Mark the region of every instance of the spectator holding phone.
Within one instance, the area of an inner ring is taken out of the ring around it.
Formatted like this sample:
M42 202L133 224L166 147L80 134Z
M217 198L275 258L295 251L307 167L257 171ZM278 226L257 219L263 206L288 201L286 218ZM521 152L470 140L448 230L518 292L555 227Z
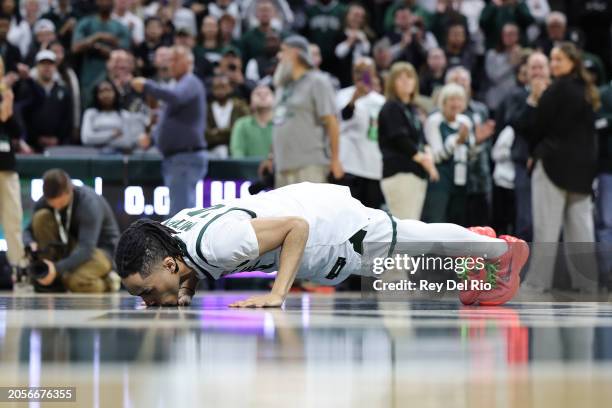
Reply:
M353 81L355 85L340 90L336 97L337 109L341 112L340 131L340 159L346 172L341 182L350 188L352 196L358 199L365 205L372 208L379 208L384 200L380 187L380 180L382 176L382 157L377 143L378 135L378 115L385 101L385 97L373 89L373 80L376 74L374 61L370 58L363 57L357 59L353 67Z

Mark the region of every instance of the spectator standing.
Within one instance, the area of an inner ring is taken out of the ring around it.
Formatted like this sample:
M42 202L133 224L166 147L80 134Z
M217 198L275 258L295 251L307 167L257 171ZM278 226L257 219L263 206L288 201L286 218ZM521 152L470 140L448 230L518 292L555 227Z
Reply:
M130 32L132 43L137 46L144 40L144 25L142 19L131 12L133 0L114 0L114 10L113 8L112 18L120 22Z
M447 68L447 61L443 50L439 48L432 48L427 55L427 63L420 76L419 92L423 95L431 97L437 89L444 85L445 81L445 76Z
M113 0L96 0L97 14L81 19L75 29L72 46L72 52L77 55L82 55L81 71L79 76L83 106L89 107L91 91L97 81L105 74L106 61L113 49L118 48L128 49L130 45L130 33L120 22L112 19Z
M340 89L340 82L338 78L334 75L326 71L321 70L322 59L321 52L319 46L313 43L310 43L308 48L313 66L312 69L325 75L332 85L332 86L336 92Z
M521 43L526 44L526 31L529 26L535 22L535 20L529 11L528 7L523 0L491 0L482 11L479 22L485 37L485 45L487 49L495 48L500 43L502 30L505 25L509 23L515 24L519 31Z
M172 47L162 46L155 51L154 64L156 72L152 79L160 83L167 84L173 84L177 81L173 78L170 65L171 65L172 55Z
M211 67L210 71L205 73L207 77L212 75L214 66L216 66L221 58L223 49L221 45L219 27L216 19L211 16L205 16L202 21L200 33L200 39L194 49L194 53L196 57L205 58L208 62L207 66Z
M493 134L495 129L495 122L489 119L489 111L485 104L472 98L472 79L469 71L462 67L456 67L448 71L446 78L446 83L455 83L463 87L467 97L467 106L463 114L471 119L475 136L475 150L468 160L467 204L466 225L489 225L491 221L492 182L490 165L491 161L491 143L490 138Z
M444 48L448 64L448 69L458 66L462 66L468 70L473 76L476 72L477 68L477 56L472 45L468 40L467 32L463 24L458 23L454 23L447 28L446 35L446 40Z
M515 228L515 235L528 242L533 240L532 196L531 189L531 170L528 165L530 156L529 141L530 128L522 123L524 118L525 112L528 108L527 99L532 89L538 89L550 82L550 75L548 58L540 52L534 52L527 59L527 73L528 83L512 92L500 107L496 115L496 133L500 133L504 127L509 126L514 130L514 140L511 147L511 154L514 167L514 185L516 209Z
M336 0L316 0L313 5L307 6L306 11L307 23L304 34L309 41L315 43L321 51L322 61L321 69L337 76L338 74L336 65L337 61L335 54L336 39L340 36L343 30L343 23L346 12L346 6Z
M272 121L274 101L274 95L271 89L266 85L259 85L253 91L251 95L251 110L252 114L238 119L231 130L230 147L231 158L247 158L256 157L262 159L267 158L270 154L272 143Z
M392 65L393 61L393 56L390 50L391 44L389 39L386 37L376 42L373 49L373 56L376 66L377 71L382 79L384 80L387 76Z
M236 47L227 47L224 51L222 57L216 70L217 75L218 74L226 75L229 79L233 90L233 96L241 99L246 102L246 101L250 100L250 94L256 85L253 81L246 79L243 73L243 63L240 52Z
M65 49L70 49L73 33L76 26L79 15L73 8L70 0L57 0L57 7L53 7L41 16L41 19L47 19L53 22L58 37Z
M70 144L72 133L72 121L73 117L72 106L72 100L69 89L62 84L57 73L57 61L55 53L50 50L41 50L36 56L36 75L21 82L26 92L31 95L28 99L30 103L22 108L22 114L26 130L28 143L38 151L43 151L47 148L59 145Z
M233 127L237 120L249 114L248 106L240 99L231 97L233 90L228 77L224 75L217 75L213 78L212 85L212 99L208 106L207 119L207 123L205 137L210 156L217 158L224 159L229 156L230 135Z
M274 71L278 62L277 56L280 49L281 40L279 35L275 32L269 32L266 36L266 43L262 55L259 56L248 61L246 68L245 75L247 79L252 81L271 85Z
M35 282L35 290L44 292L68 290L72 292L91 293L116 292L120 287L120 279L116 273L112 271L112 261L119 236L119 229L109 204L91 188L87 186L74 186L68 174L59 169L50 169L43 176L43 197L35 204L32 219L24 233L24 244L34 250L45 251L48 258L44 260L49 270L47 276Z
M387 9L384 16L384 21L383 26L385 31L390 31L393 29L394 21L395 14L397 9L404 7L409 9L412 14L422 18L424 23L426 27L429 27L431 23L431 18L432 14L425 8L420 5L418 0L395 0Z
M432 16L430 29L436 37L439 43L443 45L446 39L446 33L448 28L452 25L462 25L466 34L466 38L469 38L469 32L468 21L465 15L460 12L461 2L458 2L450 0L438 0L437 3L435 12Z
M535 163L532 175L534 243L557 243L562 230L564 243L592 243L595 237L591 198L592 184L597 172L597 147L594 110L599 109L600 103L598 91L584 70L578 49L572 43L560 43L552 49L550 68L555 81L545 90L546 81L535 83L528 98L529 107L525 114ZM533 253L530 270L524 282L527 287L538 292L552 288L555 266L548 252L541 247ZM573 286L588 293L594 291L597 280L587 275L590 270L585 259L581 258L579 272L577 263L570 259L570 270Z
M156 15L167 25L174 28L183 27L187 27L190 33L195 34L197 31L197 22L195 14L191 9L184 6L185 0L169 0L167 1L156 1L149 4L144 11L144 15L148 17ZM211 12L210 7L208 12Z
M21 62L21 54L18 48L11 43L8 39L8 35L11 23L11 18L4 14L0 14L0 53L4 63L4 68L6 73L13 72L13 73L17 71L17 64Z
M231 29L228 33L234 39L239 39L242 34L242 23L239 3L231 0L216 0L208 4L208 14L216 19L222 25L222 17L228 15L231 19L224 19L228 26L231 20ZM224 27L220 27L222 31Z
M400 7L396 9L394 16L394 30L385 35L389 39L391 46L390 51L393 61L399 60L411 63L416 69L420 69L426 59L426 50L422 42L422 38L417 35L418 31L414 24L414 19L409 8L405 7Z
M203 179L207 171L208 163L204 136L206 124L206 93L201 81L193 73L193 55L188 48L175 46L172 50L169 66L171 74L177 82L173 85L163 85L141 77L133 79L132 85L137 92L143 92L163 102L157 124L151 136L145 134L140 141L142 148L148 147L153 139L163 156L162 171L165 185L170 188L170 216L183 209L194 207L196 203L195 190L197 182Z
M363 57L355 61L353 69L353 81L356 85L345 88L339 91L336 97L337 109L341 112L340 131L340 159L346 173L341 183L347 185L351 190L351 194L365 205L372 208L380 208L384 201L381 190L380 183L382 176L382 157L378 145L378 115L385 101L384 96L373 90L373 80L376 76L375 66L373 60L369 58Z
M421 116L415 103L418 93L418 78L414 67L407 63L394 63L385 84L385 93L386 101L381 110L378 117L378 142L382 156L383 165L381 186L387 206L392 214L401 219L420 219L425 198L428 177L433 181L437 181L438 174L431 155L425 145Z
M19 49L21 58L25 58L28 52L32 39L32 35L31 28L27 20L23 18L19 10L16 6L15 0L2 0L0 6L0 11L5 15L10 16L10 28L7 37L8 41Z
M295 3L289 4L292 0L272 0L272 4L276 10L274 18L272 20L272 26L277 30L282 31L290 28L293 24L295 20L294 11L292 8L299 12L298 7ZM256 9L258 5L258 0L245 0L241 2L242 18L245 23L246 27L251 28L256 27L258 23Z
M504 100L508 93L516 87L516 70L521 61L522 52L518 41L519 37L518 27L514 24L509 23L503 26L501 41L497 49L488 50L485 59L485 69L489 83L485 98L488 107L493 111L497 109L502 100Z
M56 58L57 75L59 76L58 81L61 85L65 86L69 92L71 98L72 116L71 122L73 127L71 132L70 139L70 144L78 144L80 140L81 110L81 103L80 88L78 78L75 72L66 60L65 53L65 49L61 42L57 41L50 44L49 49L55 54Z
M86 110L83 116L81 133L82 145L98 147L103 153L130 153L138 146L138 139L143 129L135 126L136 121L129 112L121 108L119 92L110 81L104 80L97 84L93 91L95 94L93 98L93 107Z
M466 226L467 187L468 177L468 159L475 145L472 122L466 115L462 114L467 108L467 96L463 87L452 83L444 86L440 91L438 98L439 111L433 113L427 118L425 126L425 138L430 148L440 175L439 182L429 183L422 217L425 222L450 222Z
M164 41L163 34L163 26L161 20L156 17L150 17L145 20L144 29L144 39L140 44L135 47L134 52L136 59L136 64L142 76L147 77L152 77L155 73L155 54L158 48L164 45L169 45Z
M258 0L256 7L256 17L258 22L257 26L244 33L241 39L241 53L244 61L248 61L254 58L262 56L264 52L266 41L266 36L275 31L281 38L285 35L272 27L272 21L276 14L276 9L274 3L270 0Z
M371 48L370 38L373 37L373 33L367 25L367 15L364 7L358 4L352 4L348 8L344 21L344 30L336 40L335 55L338 61L337 71L341 87L347 87L351 85L353 77L352 72L352 68L355 61L370 54Z
M48 3L44 4L44 1L36 0L26 0L22 3L22 14L29 27L31 31L35 23L38 19L40 15L44 12L48 11L49 5ZM41 7L41 2L45 5L44 10Z
M218 17L218 21L220 36L221 46L226 47L230 46L239 47L240 45L239 40L233 36L235 25L236 27L237 22L235 17L229 14L224 14Z
M516 209L515 188L515 167L512 158L512 146L515 140L515 130L510 126L505 126L500 132L492 149L491 156L494 163L493 180L494 184L493 191L493 220L491 225L498 234L512 234L515 228Z
M555 43L558 42L567 40L567 21L566 16L562 13L557 11L553 11L546 17L546 31L540 35L540 36L535 42L535 47L542 51L545 55L549 55Z
M31 44L26 57L25 58L25 62L29 65L33 65L36 63L35 58L38 52L49 48L50 44L56 40L55 27L51 21L46 19L40 19L35 23L33 28L34 36L34 40Z
M147 120L150 114L150 110L141 94L135 92L131 86L131 82L134 77L135 64L133 55L127 51L119 49L112 52L107 63L107 74L106 79L112 82L118 92L119 103L121 108L131 113L142 122L143 129L147 124Z
M284 39L279 56L279 63L274 76L277 94L274 116L273 139L273 147L276 187L307 181L314 182L326 182L329 172L335 180L340 179L344 174L339 157L339 128L336 115L334 91L326 76L312 69L313 65L308 49L309 45L306 39L300 36L292 36ZM268 162L266 167L270 168L272 163Z
M13 116L13 94L11 88L4 83L4 68L2 60L0 59L0 148L0 222L7 242L9 263L13 266L23 266L24 251L22 240L22 224L23 212L22 208L19 178L16 169L15 151L19 145L20 137L20 131L17 122Z

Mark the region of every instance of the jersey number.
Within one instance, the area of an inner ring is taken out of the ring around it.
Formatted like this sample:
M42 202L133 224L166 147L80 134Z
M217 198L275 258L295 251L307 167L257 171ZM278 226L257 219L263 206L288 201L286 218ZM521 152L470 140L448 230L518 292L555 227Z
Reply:
M326 278L332 280L336 278L340 273L346 264L346 258L342 257L338 257L336 262L330 271L327 275Z

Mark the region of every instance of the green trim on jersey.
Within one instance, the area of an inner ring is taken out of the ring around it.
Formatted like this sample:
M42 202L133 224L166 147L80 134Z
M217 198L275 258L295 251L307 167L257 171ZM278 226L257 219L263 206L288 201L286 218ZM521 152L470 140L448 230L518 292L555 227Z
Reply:
M202 238L204 233L211 223L218 219L220 217L232 211L242 211L247 213L252 218L257 218L256 213L250 210L243 208L233 207L222 213L215 216L203 226L198 235L196 242L196 252L199 257L207 264L213 267L217 268L217 267L209 263L204 256L202 252L201 245Z
M392 237L387 257L391 257L395 248L397 241L397 224L390 212L386 212L386 213L391 221L392 225Z

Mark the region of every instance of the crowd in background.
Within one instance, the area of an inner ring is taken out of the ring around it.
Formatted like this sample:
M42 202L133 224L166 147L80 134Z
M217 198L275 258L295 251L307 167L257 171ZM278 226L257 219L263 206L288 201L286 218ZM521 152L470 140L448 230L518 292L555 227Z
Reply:
M305 181L331 181L348 185L356 197L371 207L387 206L396 217L472 225L493 225L501 232L514 233L525 240L556 241L562 229L567 240L588 241L597 233L600 240L612 240L612 136L608 121L612 119L612 84L607 83L612 70L612 0L369 0L350 2L331 0L167 0L0 0L0 54L4 63L2 98L11 102L12 119L1 124L16 153L163 154L170 174L170 157L180 153L198 153L201 168L208 158L259 158L262 187ZM191 110L205 123L193 125L199 140L177 151L160 146L154 131L171 118L179 97L161 92L184 80L175 71L177 48L192 50L185 62L206 91L206 102ZM595 221L591 205L593 180L598 179ZM207 170L198 168L193 177L201 177ZM539 288L548 282L532 282Z

